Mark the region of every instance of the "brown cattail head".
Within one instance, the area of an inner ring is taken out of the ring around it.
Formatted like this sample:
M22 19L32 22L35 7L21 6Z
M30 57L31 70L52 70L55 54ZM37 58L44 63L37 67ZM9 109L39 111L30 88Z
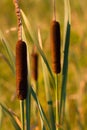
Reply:
M51 26L51 35L50 33L51 37L51 46L52 60L52 66L53 72L57 74L60 73L61 69L60 58L60 25L57 21L53 20L55 21L52 21Z
M20 100L24 100L26 98L27 94L28 83L27 78L28 71L27 68L27 52L26 43L20 40L19 40L16 45L16 85L17 85L16 89L17 95Z
M32 63L32 76L35 81L37 81L38 77L38 55L36 51L36 48L34 46L31 57Z

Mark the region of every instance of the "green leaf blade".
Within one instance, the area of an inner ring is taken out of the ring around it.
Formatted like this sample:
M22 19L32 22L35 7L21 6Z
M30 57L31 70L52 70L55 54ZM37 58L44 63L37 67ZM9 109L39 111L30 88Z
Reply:
M64 119L65 108L66 94L66 89L67 81L68 67L68 57L69 53L70 39L70 34L71 26L71 22L70 18L71 20L70 11L70 7L69 0L65 0L64 3L65 1L65 21L64 28L65 26L64 31L64 55L63 64L62 79L61 93L60 106L60 115L59 113L60 117L60 120L63 119ZM63 124L63 120L62 121Z
M9 116L10 120L12 123L15 129L16 130L21 130L21 129L17 123L15 119L8 109L5 107L0 103L0 106L5 113Z
M0 39L3 46L8 55L9 59L10 66L14 74L15 74L15 58L13 53L9 45L2 32L0 30Z
M34 30L32 26L31 28L31 26L28 19L27 18L23 11L21 9L21 13L26 26L28 30L28 32L30 35L34 44L35 44L39 52L43 59L44 63L45 63L48 70L51 76L53 81L54 81L54 78L50 67L47 60L45 55L39 45L39 43L35 30Z
M49 122L45 114L41 105L40 104L35 92L34 91L32 87L31 88L31 93L38 106L38 108L40 113L41 119L42 117L43 124L45 122L50 130L51 130ZM44 126L45 126L45 125L44 124Z

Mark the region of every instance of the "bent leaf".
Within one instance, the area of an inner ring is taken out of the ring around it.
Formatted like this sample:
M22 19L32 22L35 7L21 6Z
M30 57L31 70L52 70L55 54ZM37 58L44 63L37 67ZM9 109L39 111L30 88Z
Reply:
M11 66L11 70L12 68L13 73L15 73L15 58L11 49L9 45L2 32L0 30L0 39L3 46L8 55L10 64Z
M10 120L12 123L15 129L16 130L21 130L21 129L17 123L15 119L9 110L0 103L0 105L3 111L9 116Z
M29 21L23 11L21 9L21 13L25 24L28 30L28 32L30 35L34 44L35 44L39 52L43 59L44 63L45 63L48 70L54 82L54 78L50 67L47 60L45 55L39 45L38 37L37 37L36 33L33 28L32 26L31 28L31 23L30 25Z
M34 91L32 87L30 87L31 91L31 93L33 97L37 104L40 114L41 118L42 118L43 122L45 122L50 130L51 130L49 122L45 114L41 105L42 104L40 104L35 92ZM44 124L44 126L45 126L45 125Z

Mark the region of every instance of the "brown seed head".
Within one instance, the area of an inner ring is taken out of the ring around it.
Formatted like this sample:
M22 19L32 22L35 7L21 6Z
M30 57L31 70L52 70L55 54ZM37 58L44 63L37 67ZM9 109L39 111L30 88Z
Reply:
M51 50L52 56L51 54L52 60L52 66L53 72L57 74L60 73L61 69L60 58L60 26L58 22L54 21L52 21L51 26L51 34L50 32L51 38Z
M37 51L36 53L34 49L31 56L32 62L32 76L35 81L37 81L38 77L38 56Z
M27 89L28 85L27 80L27 72L28 74L27 67L27 52L26 43L20 40L19 40L16 45L16 86L17 84L16 90L18 98L21 100L25 99L27 95Z

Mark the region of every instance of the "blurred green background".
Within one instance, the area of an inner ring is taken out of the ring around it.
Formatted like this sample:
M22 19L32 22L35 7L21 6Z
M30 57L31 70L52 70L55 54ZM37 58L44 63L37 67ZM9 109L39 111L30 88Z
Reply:
M86 15L87 9L87 1L85 0L70 0L71 10L71 37L70 42L69 59L67 87L67 105L69 110L68 111L68 121L65 123L69 123L72 130L87 130L87 95L87 44L87 13ZM42 37L45 42L44 43L44 50L46 55L49 62L50 64L50 48L49 50L50 42L49 37L50 23L52 19L52 1L50 0L26 0L28 1L23 0L19 0L19 4L20 6L28 17L29 18L31 19L32 23L35 27L40 26L41 30ZM10 45L15 55L15 47L17 39L17 21L15 13L15 9L12 0L4 0L0 1L0 29L4 34ZM18 112L19 105L19 101L16 99L12 101L12 99L15 93L15 78L8 66L3 59L0 58L0 102L4 103L5 104L19 115L19 110ZM57 20L60 21L61 29L61 40L63 40L63 35L64 15L64 1L62 0L56 0L56 10ZM42 102L42 106L45 108L46 104L43 102L45 99L45 94L43 93L44 89L41 73L39 70L39 80L40 88L39 86L40 95L39 93L40 101ZM8 128L14 129L7 117L3 119L3 121L2 130L6 130L8 126ZM0 52L6 54L6 53L3 49L1 42L0 44ZM11 30L14 29L14 31ZM62 53L62 48L61 51ZM8 124L6 125L3 124Z

